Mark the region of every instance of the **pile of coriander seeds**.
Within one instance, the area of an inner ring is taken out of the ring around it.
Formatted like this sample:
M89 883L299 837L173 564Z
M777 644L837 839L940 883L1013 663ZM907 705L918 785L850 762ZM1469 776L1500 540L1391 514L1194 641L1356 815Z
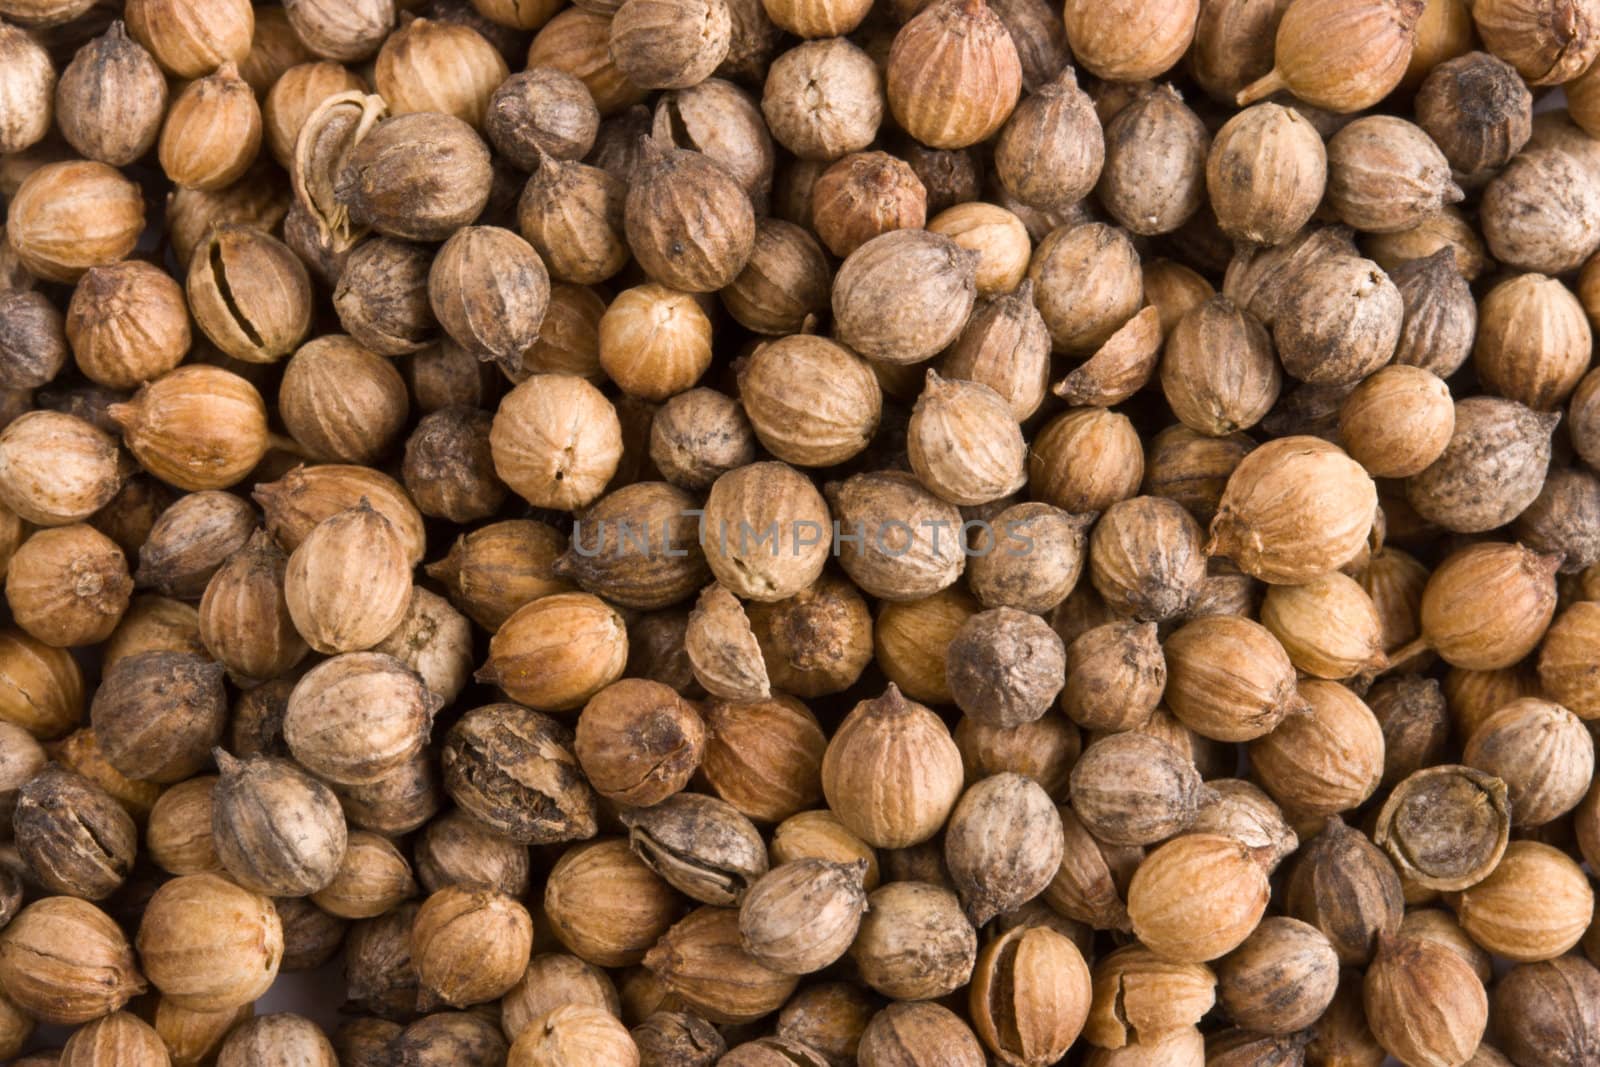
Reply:
M457 0L0 0L0 1061L23 1067L1600 1067L1600 783L1600 368L1600 0Z

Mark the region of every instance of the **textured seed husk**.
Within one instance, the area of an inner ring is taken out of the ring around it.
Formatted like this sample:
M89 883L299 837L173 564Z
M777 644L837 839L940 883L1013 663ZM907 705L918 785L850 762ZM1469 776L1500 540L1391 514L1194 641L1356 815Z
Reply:
M1549 147L1521 152L1487 186L1480 201L1479 222L1489 253L1500 262L1516 269L1552 275L1565 274L1580 267L1600 243L1600 187L1595 184L1582 153Z
M716 1062L727 1067L828 1067L831 1060L820 1051L803 1042L776 1036L760 1038L735 1046Z
M1368 1021L1383 1048L1407 1063L1462 1063L1477 1050L1487 1025L1489 1012L1488 996L1466 961L1446 947L1429 941L1401 936L1381 939L1378 953L1366 974L1363 986Z
M702 83L720 64L729 51L732 35L732 21L728 6L718 0L699 0L685 5L656 0L645 0L636 4L624 3L617 7L611 24L609 53L611 61L628 82L643 89L683 89Z
M1344 566L1363 551L1376 514L1376 487L1364 470L1337 447L1313 437L1293 436L1276 439L1250 453L1233 472L1213 523L1207 553L1228 556L1248 574L1271 584L1299 584Z
M488 148L467 123L453 116L435 112L417 112L382 119L349 149L342 168L334 177L334 201L347 209L352 225L371 228L386 236L411 241L439 241L477 218L488 201L493 170Z
M1064 845L1059 816L1046 791L1033 780L1020 774L1004 773L984 778L972 785L953 809L944 838L944 857L970 920L981 927L997 914L1008 912L1041 894L1061 865Z
M1481 982L1488 983L1493 977L1493 958L1472 940L1447 908L1434 906L1412 908L1401 923L1400 936L1432 940L1449 948L1467 961Z
M1600 639L1600 606L1587 600L1571 605L1557 617L1545 634L1541 647L1538 667L1541 686L1548 696L1586 721L1600 718Z
M61 370L67 361L69 351L62 313L42 294L29 291L0 292L0 384L9 389L32 389L48 384Z
M149 473L177 487L192 491L227 488L242 480L265 454L267 447L266 408L259 393L245 379L219 368L194 364L182 366L146 385L125 404L111 404L106 414L122 428L123 442Z
M469 711L448 733L440 756L445 786L454 801L476 819L500 833L525 844L547 844L591 838L597 830L595 798L572 753L571 731L546 715L510 704L495 704Z
M1557 598L1555 577L1560 557L1542 556L1518 544L1479 541L1446 557L1430 577L1423 593L1419 617L1423 634L1420 641L1455 667L1471 670L1494 670L1512 666L1533 651L1553 619ZM1403 662L1406 649L1391 658Z
M929 359L950 345L959 335L972 310L976 295L976 272L980 254L960 247L948 237L921 230L896 230L871 239L849 255L835 277L831 298L837 339L865 358L895 364L915 364Z
M199 612L200 637L208 653L240 679L259 680L278 678L292 669L310 649L295 627L288 611L284 587L287 557L265 531L257 530L246 544L231 555L206 585Z
M1505 782L1489 774L1463 766L1436 766L1417 771L1397 785L1379 813L1373 842L1385 850L1403 876L1431 890L1450 891L1465 889L1489 874L1502 857L1509 839L1511 820Z
M229 1066L288 1061L302 1063L309 1067L331 1067L338 1062L333 1046L319 1025L308 1018L297 1014L282 1012L247 1019L230 1032L218 1051L218 1063Z
M493 889L479 886L454 886L439 891L428 897L417 911L411 930L412 961L419 982L419 1007L426 1011L443 1004L460 1008L501 997L513 987L522 974L531 953L533 930L530 914L519 902Z
M962 624L945 651L946 682L957 705L971 718L989 727L1008 728L1039 720L1047 712L1062 687L1065 668L1065 652L1058 635L1039 617L1010 608L998 608L976 614Z
M762 876L750 888L741 902L739 924L742 946L758 960L782 973L805 974L821 970L843 956L854 940L868 900L861 880L867 867L864 861L837 863L812 857L781 864Z
M723 800L682 791L651 807L628 810L619 817L629 832L629 843L635 854L670 884L698 902L725 907L737 906L750 888L768 869L768 857L762 838L749 819Z
M1129 399L1149 382L1157 366L1163 341L1159 313L1155 307L1148 306L1121 326L1089 359L1076 368L1052 388L1053 394L1072 406L1112 407Z
M536 342L549 300L550 280L543 261L531 245L509 230L493 226L468 226L456 231L437 253L429 274L430 303L443 328L457 343L479 355L505 363L518 357Z
M1215 438L1179 424L1161 431L1150 443L1144 487L1151 494L1172 499L1183 505L1204 527L1214 516L1228 478L1237 465L1254 445L1254 441L1240 433Z
M696 710L665 684L635 677L610 684L592 697L584 707L575 729L574 752L589 782L602 797L621 804L644 806L655 805L683 788L699 766L704 750L706 726Z
M682 601L707 581L710 572L699 544L696 499L687 492L663 482L642 481L609 493L583 512L573 527L572 546L551 567L554 575L621 606L644 610L660 609Z
M1320 833L1304 846L1294 862L1285 886L1284 906L1288 914L1318 928L1330 939L1342 963L1360 967L1372 958L1379 936L1396 932L1405 908L1399 877L1385 855L1360 832L1331 817Z
M1022 74L1018 53L1002 20L984 4L963 3L958 0L940 0L923 9L894 36L885 73L888 100L896 121L921 143L937 149L959 149L985 140L997 132L1012 112L1022 88Z
M1090 194L1101 173L1106 153L1105 138L1091 99L1078 85L1075 73L1069 68L1062 69L1051 81L1027 95L1012 113L995 147L995 167L1002 187L1021 202L1042 211L1065 210Z
M490 431L490 447L496 473L514 492L536 506L570 511L588 505L601 496L617 470L623 454L622 426L615 406L588 381L574 374L545 374L528 377L501 401ZM574 421L574 411L584 414Z
M750 201L743 188L726 170L701 153L666 147L650 139L644 144L641 165L630 186L625 203L625 224L628 242L641 266L653 280L685 292L711 292L725 287L736 278L752 254L755 242L755 220Z
M685 648L697 680L715 697L730 701L762 701L771 695L771 687L761 649L744 608L737 598L719 583L714 583L703 592L690 616L685 639Z
M1071 355L1091 355L1139 311L1143 302L1143 283L1138 254L1125 232L1106 224L1091 222L1059 226L1040 241L1030 262L1029 277L1034 283L1034 300L1050 334L1054 351Z
M1272 349L1270 337L1255 316L1224 296L1213 296L1186 312L1170 332L1161 363L1160 378L1161 390L1181 422L1192 430L1210 436L1223 436L1254 425L1270 412L1282 388L1282 372Z
M1006 399L988 386L975 382L944 379L930 369L925 388L913 408L907 432L910 465L925 485L944 499L958 505L973 506L985 504L1018 491L1026 481L1026 444Z
M0 938L0 975L4 978L8 999L38 1021L59 1025L78 1025L116 1011L148 987L125 935L110 917L93 905L73 897L51 896L35 901L17 915Z
M868 910L850 954L868 985L883 995L902 1000L928 1000L952 993L970 981L977 953L977 933L966 920L957 896L948 889L919 880L887 883L868 897Z
M1108 607L1120 615L1159 622L1181 615L1192 602L1206 576L1206 562L1201 547L1204 536L1198 524L1180 504L1162 497L1141 496L1117 502L1103 512L1090 538L1090 578Z
M154 146L169 97L165 78L151 55L129 36L124 22L115 20L103 35L82 46L62 71L57 90L56 120L65 139L84 157L120 167L134 163Z
M1150 236L1178 231L1205 203L1205 164L1211 138L1204 124L1171 86L1161 86L1122 108L1106 126L1106 166L1098 185L1098 194L1116 220L1135 234Z
M411 865L389 839L367 829L351 833L341 869L331 882L311 896L313 903L337 918L373 918L382 915L416 894L416 881L411 875Z
M490 642L489 659L476 677L494 683L516 701L546 711L569 711L582 706L595 693L621 676L628 660L627 630L619 613L597 597L584 593L558 593L528 602L506 619Z
M138 832L131 817L108 793L83 776L53 764L32 777L18 790L12 822L17 848L33 879L49 891L99 901L111 895L129 875L138 846Z
M1255 621L1227 614L1197 618L1170 635L1164 647L1167 675L1165 701L1182 723L1204 736L1224 741L1247 741L1268 734L1289 715L1303 713L1307 708L1295 689L1295 675L1292 661L1272 633Z
M49 752L61 767L80 775L108 794L139 823L147 820L155 803L164 793L163 787L156 783L132 779L118 772L107 760L93 729L85 727L77 730L58 742Z
M1403 322L1403 302L1397 289L1379 266L1364 258L1339 256L1325 258L1300 270L1285 286L1274 322L1273 336L1279 358L1289 376L1314 385L1353 385L1391 361Z
M1249 751L1256 777L1281 805L1303 816L1325 816L1357 808L1377 790L1383 770L1383 734L1375 716L1361 699L1339 683L1308 679L1299 684L1299 696L1308 713L1289 716L1269 734L1252 741Z
M814 585L791 598L772 604L756 604L745 606L772 687L805 699L840 692L856 682L872 658L872 619L864 598L852 584L842 578L826 575Z
M1323 196L1326 176L1326 152L1320 135L1299 112L1272 104L1260 104L1235 114L1216 134L1206 164L1206 185L1221 231L1236 240L1263 246L1283 243L1310 220ZM1258 172L1272 172L1277 177L1270 187L1258 185L1253 176Z
M630 1031L643 1062L657 1063L664 1067L710 1067L727 1051L727 1044L714 1026L699 1016L689 1012L657 1010L643 1020Z
M1403 674L1385 678L1369 690L1366 698L1384 732L1385 752L1384 784L1392 786L1412 773L1437 762L1442 755L1450 733L1450 721L1445 698L1437 680L1413 674Z
M1143 856L1143 848L1121 849L1098 842L1070 807L1058 808L1065 841L1062 864L1043 895L1046 902L1059 913L1087 924L1096 929L1127 931L1131 929L1123 897L1126 881Z
M286 606L297 630L314 649L328 654L368 649L382 640L403 618L411 596L411 568L405 545L392 523L364 500L356 507L337 514L315 527L289 557L284 579Z
M333 304L342 327L361 345L380 355L394 356L420 352L437 339L438 324L428 299L428 274L432 259L431 247L387 237L375 237L362 241L349 252L334 287Z
M1091 1005L1091 981L1089 969L1077 947L1067 937L1047 927L1014 927L986 946L976 964L968 1001L973 1025L983 1042L1005 1062L1031 1065L1058 1062L1082 1031Z
M1312 1042L1315 1031L1309 1030L1286 1036L1263 1034L1241 1029L1231 1029L1214 1033L1206 1039L1204 1047L1208 1067L1289 1067L1305 1060L1307 1046Z
M383 917L352 923L345 945L347 965L347 994L351 1003L372 1014L388 1019L409 1020L418 1012L418 983L411 956L410 929L420 904L409 901Z
M1066 4L1064 12L1067 34L1076 60L1098 77L1115 82L1135 82L1156 77L1175 65L1190 44L1200 4L1189 2L1167 5L1126 0L1108 6L1075 2ZM1139 26L1138 32L1128 32L1128 26Z
M1033 299L1034 281L1025 278L1012 292L976 304L958 338L939 361L939 371L946 378L981 382L1006 398L1016 419L1021 423L1035 413L1043 401L1050 374L1050 335Z
M293 552L319 523L335 514L357 506L363 499L386 518L399 534L411 565L421 561L427 545L422 516L399 483L379 470L354 465L322 464L296 467L276 481L258 484L251 494L263 510L267 528L285 552Z
M1314 1024L1324 1013L1337 991L1340 968L1338 957L1326 936L1310 925L1293 918L1277 917L1265 919L1244 943L1218 963L1219 1000L1234 1024L1249 1030L1287 1036Z
M212 831L219 859L235 881L249 890L274 896L303 897L324 888L336 876L347 845L347 826L333 791L286 760L258 756L240 762L219 749L214 753L222 775L214 791Z
M1212 1008L1215 1000L1217 979L1211 968L1202 963L1178 963L1165 960L1142 945L1132 944L1117 949L1097 961L1093 973L1093 997L1083 1034L1090 1043L1103 1049L1120 1049L1133 1044L1149 1043L1165 1034L1195 1026Z
M682 903L673 890L630 851L626 840L611 839L570 848L551 870L543 898L544 910L558 941L583 960L597 966L618 967L636 965L651 947L683 913Z
M788 463L812 467L832 466L856 456L869 445L879 426L882 410L882 390L870 366L843 346L812 334L796 334L761 345L737 370L740 401L758 439L771 453Z
M874 847L899 848L927 841L942 827L959 797L963 777L959 751L942 721L929 709L904 697L892 683L882 697L858 704L829 740L822 762L822 785L830 806L850 830Z
M157 1002L152 1023L159 1038L174 1063L199 1063L216 1052L230 1031L244 1020L253 1017L253 1006L210 1012L190 1010L178 1007L165 997Z
M1204 834L1183 834L1152 852L1135 874L1128 889L1128 909L1135 934L1158 955L1175 962L1203 962L1223 956L1241 944L1258 923L1266 907L1270 891L1266 875L1243 845L1231 838Z
M506 995L501 1004L501 1025L512 1040L553 1010L567 1004L582 1004L620 1014L620 1003L617 990L611 979L603 970L572 955L560 952L536 953L516 986Z
M1491 1023L1496 1043L1508 1052L1485 1058L1483 1045L1470 1067L1498 1067L1515 1062L1550 1063L1567 1067L1592 1057L1595 1051L1595 1027L1600 1024L1600 975L1593 965L1573 955L1514 968L1496 984L1491 1007Z
M179 877L163 884L149 900L139 925L136 946L151 984L178 1007L198 1011L222 1011L239 1007L262 996L278 975L285 948L284 929L271 899L210 873Z
M740 598L765 602L784 600L812 584L820 575L827 560L828 548L826 537L810 545L801 544L800 531L813 528L828 529L829 507L810 480L784 463L768 462L754 463L723 474L716 480L707 498L701 543L714 576ZM770 529L776 531L775 543L768 549L749 544Z
M645 956L644 963L669 992L674 994L689 1008L711 1021L731 1023L752 1021L779 1009L797 987L798 978L775 971L749 954L741 945L738 911L703 906L672 927Z
M1382 646L1381 622L1369 596L1355 580L1335 571L1303 586L1271 586L1261 608L1262 622L1278 639L1296 667L1316 677L1341 679L1381 671L1389 665Z
M150 651L119 660L104 675L91 705L91 719L105 757L118 771L133 778L169 783L194 776L208 764L211 748L220 741L228 714L220 664L186 652Z
M826 313L833 272L825 252L809 230L777 218L762 218L757 221L755 244L750 258L738 277L718 295L730 314L744 327L765 335L788 335L802 329L808 316Z
M1107 623L1083 633L1067 649L1066 671L1067 681L1061 696L1062 708L1073 721L1091 730L1114 731L1133 729L1146 720L1160 702L1167 683L1167 664L1157 637L1157 623L1129 621Z
M1520 840L1511 842L1500 864L1481 882L1447 899L1461 924L1474 941L1494 955L1521 962L1556 959L1577 944L1594 906L1594 893L1577 862L1561 850L1539 842Z
M1020 59L1024 87L1030 92L1036 91L1070 64L1070 54L1064 27L1054 16L1048 5L1016 0L1001 0L989 5L1005 24L1012 37Z
M1031 496L1072 513L1095 513L1136 494L1144 473L1143 444L1130 420L1123 413L1101 408L1074 408L1043 426L1030 444L1028 471Z
M1046 503L1030 502L1010 506L989 520L990 529L978 528L969 542L968 585L986 608L1008 607L1023 611L1043 613L1056 608L1071 592L1082 573L1087 528L1092 524L1092 516L1071 515Z
M1307 103L1341 113L1358 111L1376 104L1400 83L1411 57L1414 29L1425 7L1421 0L1380 0L1368 3L1342 3L1335 0L1319 0L1285 13L1276 33L1273 71L1242 89L1235 98L1242 107L1285 88Z
M893 1003L875 1015L861 1034L858 1061L862 1064L893 1065L908 1063L940 1062L951 1067L980 1067L987 1061L982 1048L973 1032L959 1016L935 1002Z
M1424 131L1412 123L1390 116L1369 116L1350 123L1333 136L1327 145L1330 171L1328 197L1343 221L1357 229L1370 232L1392 232L1409 228L1447 204L1458 202L1465 196L1452 179L1448 160Z
M1589 326L1578 298L1558 281L1538 275L1517 275L1499 284L1485 296L1479 311L1479 326L1473 362L1486 391L1516 400L1539 412L1558 407L1568 397L1588 369L1593 346Z
M1584 724L1567 709L1547 701L1532 697L1515 700L1499 709L1475 727L1462 753L1463 763L1503 779L1507 787L1512 821L1518 827L1541 826L1573 810L1586 791L1594 773L1594 745Z
M544 157L522 192L518 208L518 226L524 238L542 255L556 280L585 286L607 280L627 264L631 254L623 232L627 188L623 182L595 166Z
M911 472L883 471L855 475L842 483L829 484L825 489L836 520L847 533L860 534L861 542L840 540L839 561L848 576L866 593L887 600L906 601L931 595L957 582L966 562L958 543L960 513L956 506L931 493Z
M1600 479L1581 467L1552 470L1534 503L1516 519L1511 530L1518 540L1542 554L1562 554L1561 574L1583 573L1600 561Z
M746 190L753 204L764 208L770 200L774 163L773 141L754 98L725 78L728 72L725 66L718 71L725 76L707 79L698 85L664 95L657 103L652 124L652 135L672 140L677 146L703 152L730 171ZM763 77L771 57L770 52L761 64ZM736 34L745 27L735 26Z
M1471 351L1477 323L1477 307L1466 279L1458 269L1454 253L1449 248L1442 248L1428 256L1412 260L1388 272L1401 296L1404 313L1402 327L1395 351L1395 363L1421 367L1447 379L1464 364Z
M1374 477L1401 478L1420 473L1443 453L1454 430L1455 409L1446 384L1429 370L1403 365L1385 366L1354 388L1345 398L1339 410L1339 435L1350 452Z
M1273 411L1262 421L1262 428L1269 433L1282 436L1295 435L1306 435L1333 442L1336 438L1336 427L1339 412L1355 386L1348 383L1334 384L1318 384L1300 383L1290 387Z
M272 363L289 355L307 335L311 325L312 293L307 269L286 245L265 233L240 225L215 226L193 253L184 285L197 326L227 355L251 363Z
M1071 794L1074 811L1096 838L1113 845L1149 845L1183 832L1193 819L1204 789L1198 770L1180 751L1163 740L1137 731L1105 736L1088 747L1075 766L1071 778Z
M1259 786L1235 777L1220 777L1206 783L1206 791L1189 829L1196 833L1221 833L1242 842L1267 870L1273 870L1299 848L1299 836L1276 803Z
M1347 255L1353 256L1357 253L1351 230L1340 225L1302 229L1281 243L1272 246L1243 248L1237 251L1227 266L1222 293L1240 307L1246 309L1268 328L1273 325L1288 282L1306 267L1328 257Z
M374 652L340 654L325 661L303 676L292 691L283 717L283 734L296 761L333 784L348 786L370 785L388 776L419 755L428 739L434 714L443 704L442 698L427 689L420 676L390 655Z
M853 153L823 171L812 191L812 224L821 240L838 256L847 256L865 241L894 229L923 226L926 221L926 189L908 162L884 151Z

